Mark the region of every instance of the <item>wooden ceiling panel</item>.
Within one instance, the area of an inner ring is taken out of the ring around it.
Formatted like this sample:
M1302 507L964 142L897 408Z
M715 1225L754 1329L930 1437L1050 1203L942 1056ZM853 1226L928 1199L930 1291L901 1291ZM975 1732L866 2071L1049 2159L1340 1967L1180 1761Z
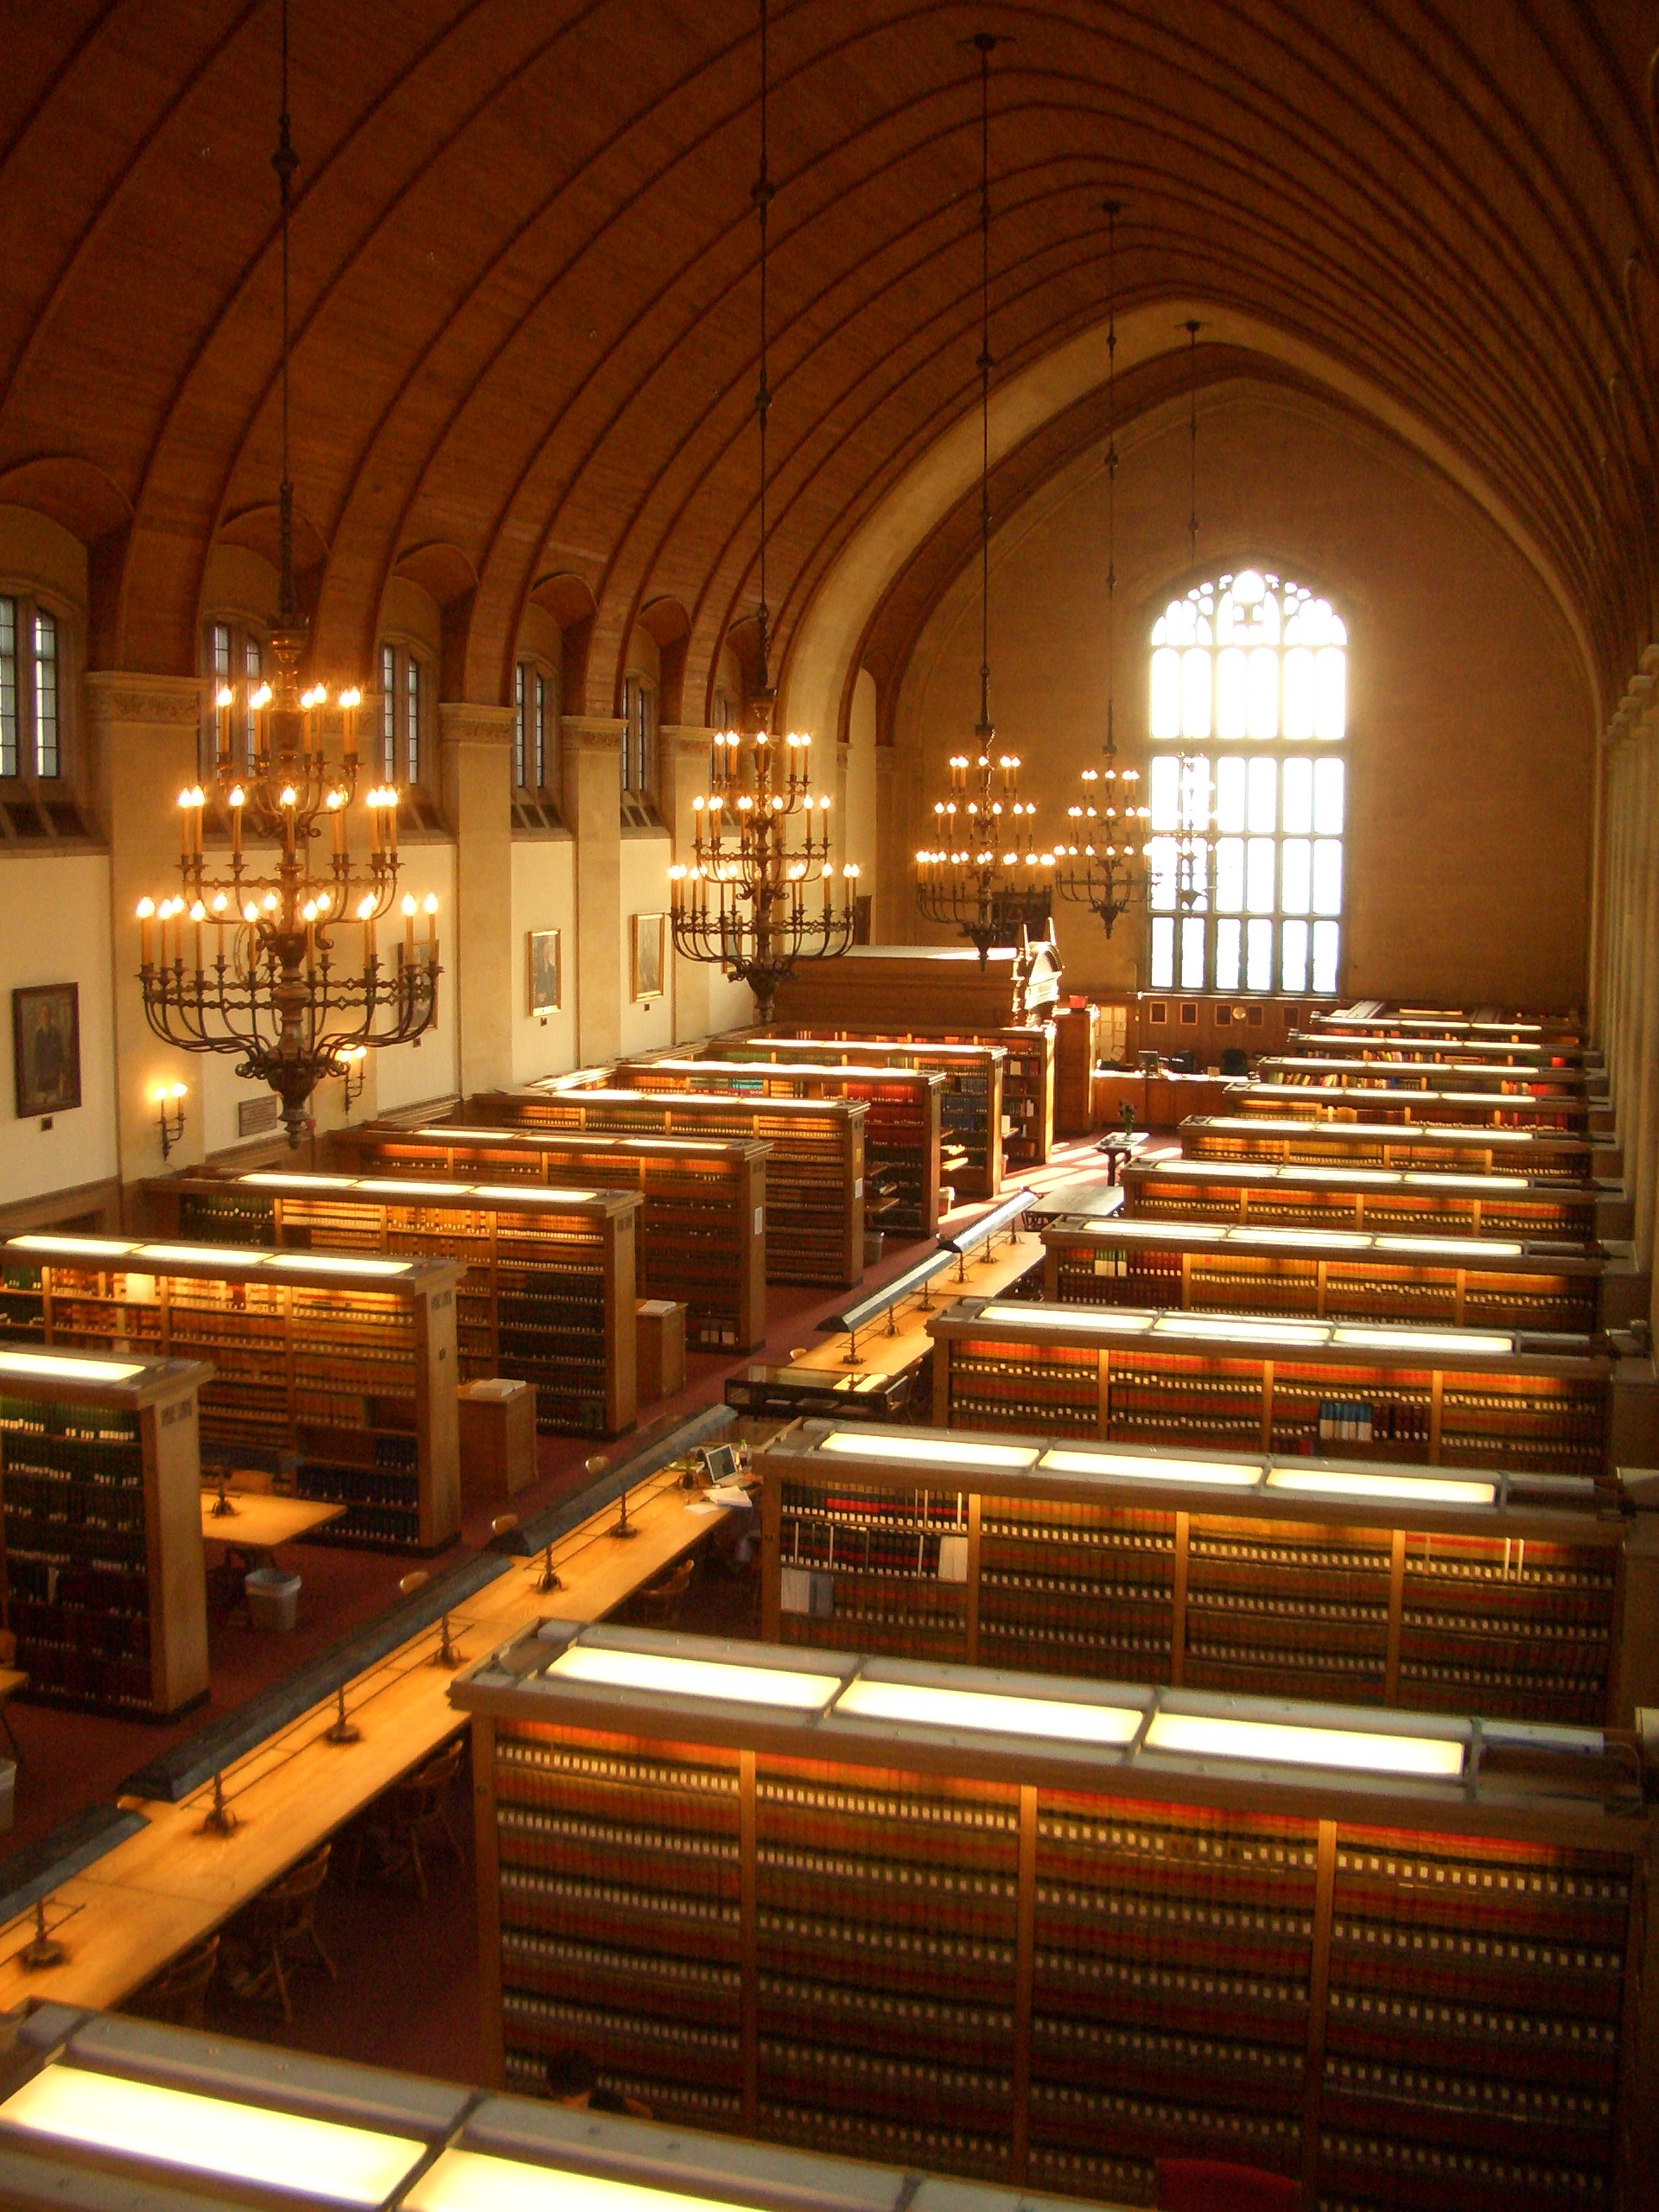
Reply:
M998 383L1042 362L1103 315L1103 197L1121 197L1121 303L1210 302L1335 365L1462 456L1551 566L1607 686L1617 689L1650 626L1659 401L1643 321L1659 257L1648 8L1633 0L1525 0L1472 10L1455 1L1016 0L773 0L773 556L767 582L779 645L881 500L974 403L977 345L977 80L967 38L986 26L1012 37L993 59L994 340ZM671 597L689 610L685 712L701 715L722 638L755 608L753 176L757 56L753 0L566 0L530 10L512 0L290 0L298 191L293 235L293 478L308 527L326 548L317 610L319 662L362 665L387 577L411 547L452 544L480 578L460 668L469 696L505 698L516 625L538 579L567 572L594 590L588 708L613 709L628 633L649 602ZM276 474L274 0L170 0L165 40L143 0L29 9L0 85L0 472L60 455L99 471L134 512L103 635L125 666L191 670L204 562L228 518L270 502ZM963 556L957 504L871 624L868 651L889 666ZM1042 478L1100 423L1083 404L1027 426L1000 473L999 499ZM1173 329L1168 357L1125 405L1160 404L1180 364ZM1239 372L1219 346L1203 373ZM1249 373L1305 374L1256 358Z

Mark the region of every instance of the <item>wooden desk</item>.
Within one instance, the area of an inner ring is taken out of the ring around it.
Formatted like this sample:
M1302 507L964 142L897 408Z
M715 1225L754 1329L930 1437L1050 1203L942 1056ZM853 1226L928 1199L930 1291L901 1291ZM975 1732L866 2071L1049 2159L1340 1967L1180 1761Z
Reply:
M101 2009L113 2006L182 1950L201 1940L466 1724L448 1699L452 1674L430 1664L439 1630L434 1624L346 1686L346 1706L363 1732L360 1742L342 1747L325 1740L335 1708L332 1695L224 1770L225 1792L241 1823L227 1839L199 1833L212 1793L207 1786L179 1802L123 1800L144 1814L149 1824L52 1894L47 1917L70 1954L60 1966L30 1974L16 1962L33 1928L33 1911L0 1929L0 2006L13 2007L28 1996ZM539 1616L601 1618L720 1525L716 1516L699 1511L671 1466L631 1489L628 1513L640 1533L629 1543L608 1537L618 1509L609 1504L555 1544L553 1558L565 1588L543 1598L534 1587L541 1560L507 1560L504 1573L454 1610L449 1625L465 1662L475 1659Z
M201 1497L201 1528L204 1540L233 1545L239 1549L269 1554L280 1546L340 1517L348 1509L345 1503L252 1493L228 1492L235 1511L226 1516L217 1513L218 1492L204 1491Z

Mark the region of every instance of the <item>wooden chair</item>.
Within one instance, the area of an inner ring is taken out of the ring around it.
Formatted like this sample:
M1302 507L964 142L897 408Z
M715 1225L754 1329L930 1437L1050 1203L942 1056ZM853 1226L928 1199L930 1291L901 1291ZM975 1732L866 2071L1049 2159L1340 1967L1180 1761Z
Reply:
M128 2014L197 2030L205 2026L206 1996L217 1968L221 1938L216 1934L182 1954L124 2001L120 2009Z
M689 1555L661 1580L636 1592L628 1606L628 1617L632 1624L669 1629L675 1625L696 1573L696 1557Z
M1297 2212L1300 2193L1297 2182L1280 2175L1241 2164L1207 2159L1165 2158L1158 2160L1156 2203L1160 2212Z
M448 1821L447 1800L464 1754L465 1744L459 1739L444 1748L385 1794L375 1813L371 1828L380 1855L375 1875L392 1878L406 1872L411 1873L423 1900L429 1895L423 1846L432 1847L441 1836L458 1862L465 1857Z
M320 1966L333 1980L336 1971L315 1928L318 1897L328 1871L331 1847L326 1843L239 1912L226 1930L227 1948L237 1955L237 1965L226 1961L226 1980L237 1995L251 2001L268 2001L273 1989L286 2022L294 2017L288 1979L294 1969L307 1965Z

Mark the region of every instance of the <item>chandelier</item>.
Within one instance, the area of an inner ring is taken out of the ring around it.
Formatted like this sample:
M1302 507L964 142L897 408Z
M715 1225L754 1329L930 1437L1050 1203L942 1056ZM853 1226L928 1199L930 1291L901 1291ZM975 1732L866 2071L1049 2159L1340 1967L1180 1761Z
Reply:
M319 1082L349 1076L365 1049L416 1041L435 1021L439 969L435 898L402 898L402 928L382 950L378 930L397 905L397 790L384 782L366 791L369 856L359 863L349 850L346 827L358 779L357 690L342 690L335 703L340 741L338 763L329 760L324 726L328 695L320 683L302 692L298 671L308 634L294 588L289 442L289 227L294 156L288 110L288 9L281 13L282 97L275 168L279 184L282 262L281 446L278 603L270 637L275 678L251 694L245 766L232 758L232 692L218 691L213 785L229 823L228 865L207 862L203 834L207 794L200 783L181 793L182 895L140 901L142 993L150 1029L175 1050L236 1055L238 1077L266 1083L279 1096L289 1144L297 1146L311 1126L306 1106Z
M729 730L713 736L709 792L694 798L692 859L670 868L671 925L675 951L749 985L761 1024L771 1021L776 988L799 964L843 955L855 938L857 866L848 862L837 874L830 855L830 798L810 791L810 737L793 732L779 740L770 730L776 696L769 674L767 418L771 402L767 368L769 209L773 195L768 168L768 22L766 0L760 0L760 163L752 194L759 222L760 346L755 410L759 448L759 552L758 667L751 694L759 727L748 736Z
M991 947L1017 943L1023 928L1046 924L1055 855L1037 846L1033 805L1019 798L1020 756L993 752L995 732L989 708L988 593L990 522L988 417L990 372L989 289L990 195L989 191L988 72L991 54L1000 40L982 31L972 39L981 62L981 142L982 342L977 361L981 386L981 619L980 713L975 730L976 753L951 757L948 795L933 807L934 845L918 849L915 857L918 906L923 919L953 929L976 946L982 968Z
M1108 524L1107 600L1107 700L1103 768L1083 770L1084 799L1068 808L1068 842L1056 848L1055 887L1061 897L1093 911L1109 938L1119 916L1147 895L1145 838L1150 810L1139 804L1139 772L1117 768L1115 724L1116 481L1120 460L1116 441L1116 225L1122 204L1112 200L1102 205L1109 220L1108 414L1109 435L1106 458Z

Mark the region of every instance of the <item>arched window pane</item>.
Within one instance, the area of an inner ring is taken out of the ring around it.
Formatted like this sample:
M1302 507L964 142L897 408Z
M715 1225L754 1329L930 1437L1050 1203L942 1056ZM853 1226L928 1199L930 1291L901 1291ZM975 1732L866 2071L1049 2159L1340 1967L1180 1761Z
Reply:
M1281 781L1281 828L1285 832L1306 836L1313 829L1313 762L1305 756L1285 760Z
M1220 839L1216 847L1216 906L1218 912L1236 914L1243 911L1244 901L1245 865L1245 847L1243 839L1235 837Z
M1221 919L1216 925L1215 957L1215 987L1222 991L1236 990L1241 987L1242 926L1238 920Z
M1169 916L1156 916L1151 923L1150 986L1155 989L1168 989L1173 987L1174 920Z
M1257 655L1248 656L1239 645L1227 645L1218 653L1217 664L1216 734L1223 740L1239 740L1244 737L1249 726L1249 709L1254 699L1249 688Z
M1178 874L1178 848L1173 837L1153 838L1147 844L1149 903L1154 911L1173 912L1177 903Z
M1181 762L1181 826L1187 830L1201 831L1208 826L1214 809L1214 780L1211 763L1203 756L1186 756Z
M1289 994L1300 994L1307 990L1308 924L1302 920L1287 920L1282 925L1281 973L1281 989Z
M1252 914L1270 914L1274 911L1275 841L1268 837L1249 839L1247 849L1246 874L1246 905Z
M1320 836L1339 836L1344 828L1344 762L1339 758L1326 757L1314 762L1313 830Z
M1277 828L1277 762L1271 759L1254 758L1249 763L1249 788L1247 826L1253 834L1268 835Z
M1335 921L1321 920L1313 924L1312 988L1315 993L1334 995L1338 988L1339 927Z
M1222 757L1215 765L1215 811L1217 829L1224 833L1237 834L1246 828L1246 773L1244 759L1235 755Z
M1249 734L1253 740L1264 741L1277 737L1279 724L1279 654L1272 646L1256 646L1249 655Z
M1314 664L1313 653L1305 647L1292 647L1284 654L1282 734L1288 740L1306 740L1314 734Z
M1313 912L1329 915L1339 914L1342 905L1342 845L1338 840L1325 838L1316 841L1313 847L1313 887L1312 906Z
M1176 755L1155 755L1149 763L1148 791L1149 825L1154 832L1173 831L1180 826L1181 761Z
M1306 914L1309 912L1312 874L1312 849L1308 839L1287 837L1281 844L1281 911L1287 914Z
M1245 988L1253 992L1268 992L1273 988L1273 951L1274 924L1269 920L1252 920L1246 924L1246 971Z
M1154 740L1176 738L1180 733L1179 654L1171 646L1160 646L1152 656L1149 731Z
M1182 919L1180 939L1181 954L1180 986L1184 990L1201 990L1205 985L1205 923L1202 918L1190 916Z
M1211 656L1206 649L1192 645L1183 653L1181 666L1181 735L1194 739L1209 738L1211 729Z
M1329 645L1320 648L1316 659L1315 734L1322 741L1339 740L1345 734L1345 655L1339 646Z

